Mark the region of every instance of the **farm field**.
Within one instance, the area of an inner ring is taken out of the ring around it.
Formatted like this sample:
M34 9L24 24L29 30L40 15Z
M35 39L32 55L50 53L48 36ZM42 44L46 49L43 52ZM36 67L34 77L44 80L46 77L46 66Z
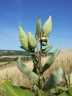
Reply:
M12 58L21 57L19 56L23 57L25 56L19 55L14 55L16 56L12 55L14 56L7 56L8 58ZM3 57L1 56L0 56L1 59Z
M20 84L20 86L31 87L31 85L32 85L34 81L33 80L29 80L25 75L20 72L16 65L17 64L16 60L15 62L10 62L13 64L10 64L5 67L3 65L3 68L0 67L0 81L4 79L8 79L9 80L14 84L19 86ZM44 75L49 77L50 75L54 70L56 68L61 65L64 71L68 74L70 74L72 71L72 50L68 50L66 51L62 51L58 56L52 65L44 74ZM31 70L33 69L33 64L32 60L25 62L23 61L26 66ZM45 56L47 57L42 57L42 65L46 64L45 63L49 57L50 56Z

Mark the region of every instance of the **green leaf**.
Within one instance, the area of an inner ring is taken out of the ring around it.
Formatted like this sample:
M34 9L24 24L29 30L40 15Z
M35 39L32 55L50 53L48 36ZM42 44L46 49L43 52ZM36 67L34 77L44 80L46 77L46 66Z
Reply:
M53 63L56 58L59 54L61 49L59 46L49 58L43 67L43 72L45 72Z
M49 42L49 40L47 41L42 42L42 46L47 46Z
M72 88L69 88L68 90L64 92L57 96L72 96Z
M69 96L72 96L72 88L70 88L65 92L69 94Z
M70 82L71 85L72 83L72 72L69 76Z
M23 88L18 86L14 86L11 84L12 83L6 80L3 80L2 83L2 85L6 91L6 96L34 96L30 91L29 93L29 89Z
M67 74L66 73L64 77L66 82L68 85L69 83L69 79Z
M27 66L22 63L21 59L20 57L17 61L17 66L19 70L29 78L36 80L40 79L39 78L39 76L33 72L29 70Z
M65 91L69 90L65 87L61 86L55 86L55 87L51 89L51 92L56 96L58 96L59 95L61 91Z
M44 36L50 35L48 34L51 32L52 28L52 19L50 15L47 21L46 21L43 27Z
M41 25L41 20L42 19L38 18L36 26L36 30L35 37L38 41L40 35Z
M43 49L42 48L42 53L45 53L49 51L52 47L53 46L48 46L47 48Z
M64 92L59 95L57 96L71 96L65 92Z
M54 88L52 88L51 91L53 94L58 92L57 91L55 88Z
M0 96L6 96L1 94L0 94Z
M67 91L68 89L68 88L61 86L58 87L58 86L55 88L62 90L63 91Z
M63 79L62 78L63 71L61 67L59 67L55 69L53 73L53 75L52 73L48 80L45 84L44 86L44 90L47 91L54 87L55 86L61 83Z

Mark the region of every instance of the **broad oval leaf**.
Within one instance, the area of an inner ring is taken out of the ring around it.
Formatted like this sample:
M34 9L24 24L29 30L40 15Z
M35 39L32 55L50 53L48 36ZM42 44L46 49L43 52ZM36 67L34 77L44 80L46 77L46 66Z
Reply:
M69 88L68 90L57 96L72 96L72 88Z
M44 49L42 49L42 53L45 53L49 51L52 47L53 46L49 46Z
M47 46L49 42L49 39L48 41L44 41L42 42L42 46Z
M68 89L68 88L61 86L57 86L56 88L63 91L67 91Z
M44 66L43 67L43 72L45 72L53 63L56 58L60 52L61 48L59 46L54 52L48 59Z
M29 89L24 87L23 88L19 86L14 86L11 84L12 83L7 80L3 80L2 83L2 85L6 91L5 90L6 94L5 96L34 96L30 91L29 93ZM2 94L2 96L3 96L3 95Z
M29 70L27 66L22 63L21 59L20 57L17 61L17 66L19 70L29 78L36 80L40 79L39 78L39 76L33 72Z
M45 84L44 86L44 90L47 91L54 87L55 86L59 84L63 81L62 77L63 71L61 67L59 67L55 69L53 73L54 74L51 74L50 78L48 80Z

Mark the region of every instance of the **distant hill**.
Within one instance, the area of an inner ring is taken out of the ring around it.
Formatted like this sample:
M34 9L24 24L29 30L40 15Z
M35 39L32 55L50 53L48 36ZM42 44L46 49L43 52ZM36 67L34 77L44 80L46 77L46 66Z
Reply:
M12 50L0 50L0 56L8 56L17 55L21 55L30 56L31 54L30 53L26 51L22 51Z
M27 52L28 51L24 51L12 50L0 50L0 56L11 56L18 55L31 56L31 53ZM51 52L43 54L44 55L49 55L53 53Z

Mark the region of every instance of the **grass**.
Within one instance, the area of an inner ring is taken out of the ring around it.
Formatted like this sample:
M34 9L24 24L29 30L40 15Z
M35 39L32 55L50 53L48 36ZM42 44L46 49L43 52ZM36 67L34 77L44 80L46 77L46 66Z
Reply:
M16 65L16 62L13 63L15 63L14 66L9 66L6 68L4 68L0 69L0 81L4 79L8 79L14 83L12 84L19 85L17 86L21 85L19 86L31 87L31 85L32 85L34 81L33 80L29 80L26 76L19 71ZM45 70L44 76L50 76L50 75L54 70L56 68L61 65L64 71L68 74L70 74L72 71L72 50L67 50L69 51L64 51L60 53L50 68L46 71ZM31 60L29 62L25 62L26 66L31 70L33 69L33 64ZM43 56L42 61L43 66L49 57L47 56L48 57L44 57Z
M20 57L26 57L28 56L17 55L12 55L14 56L7 56L7 58L14 58L22 56ZM3 58L1 55L0 58ZM30 57L29 55L28 58L29 57Z

